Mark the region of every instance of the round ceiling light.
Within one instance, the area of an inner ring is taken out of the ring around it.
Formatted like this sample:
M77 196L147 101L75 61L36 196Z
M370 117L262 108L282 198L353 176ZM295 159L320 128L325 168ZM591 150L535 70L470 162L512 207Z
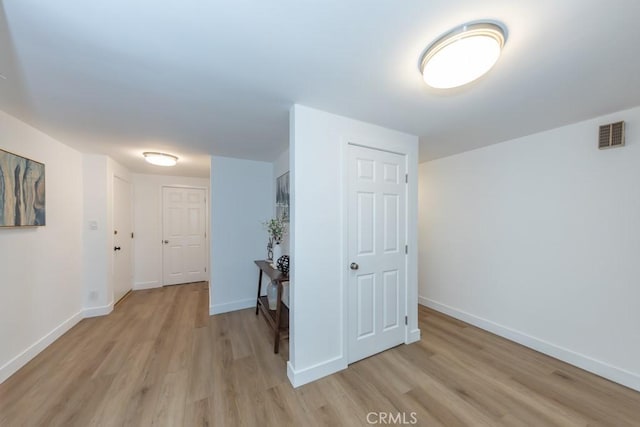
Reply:
M421 59L420 70L426 83L430 86L439 89L447 89L462 86L477 79L489 71L498 60L506 40L505 30L503 26L488 22L478 22L464 25L453 30L434 42L426 51Z
M172 155L164 153L156 152L144 152L143 155L148 163L159 166L175 166L177 163L179 157Z

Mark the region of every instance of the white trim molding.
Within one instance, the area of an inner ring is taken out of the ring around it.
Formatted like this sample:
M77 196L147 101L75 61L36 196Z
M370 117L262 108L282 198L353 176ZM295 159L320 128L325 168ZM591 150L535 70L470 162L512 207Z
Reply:
M0 384L2 383L30 361L65 333L83 319L82 310L64 321L50 332L23 351L5 364L0 369Z
M210 315L214 315L229 312L255 307L257 302L255 298L251 298L220 304L214 304L210 306L209 313Z
M513 329L455 308L439 302L420 296L419 303L432 309L512 341L580 368L640 392L640 375L592 358L587 356Z
M315 365L296 371L290 361L287 362L287 375L293 387L295 388L348 368L346 357L338 357L333 359L319 363Z
M421 330L416 328L417 329L407 330L407 336L406 334L405 344L409 344L414 343L420 341L421 337Z
M83 318L90 318L94 317L105 316L109 314L113 311L114 305L112 301L110 304L104 306L83 308L82 313Z
M157 288L163 287L161 282L156 280L157 281L136 282L135 282L133 286L133 290L141 290Z

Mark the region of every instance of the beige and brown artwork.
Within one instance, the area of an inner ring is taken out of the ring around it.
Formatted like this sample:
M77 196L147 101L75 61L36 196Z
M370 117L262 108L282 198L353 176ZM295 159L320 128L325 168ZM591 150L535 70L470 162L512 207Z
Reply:
M45 208L45 168L44 164L17 155L0 149L0 227L35 226L44 226L46 221Z

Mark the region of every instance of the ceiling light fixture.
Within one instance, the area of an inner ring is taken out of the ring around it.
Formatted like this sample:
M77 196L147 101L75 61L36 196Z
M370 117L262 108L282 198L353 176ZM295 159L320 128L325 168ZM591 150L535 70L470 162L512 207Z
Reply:
M463 25L451 31L431 44L422 57L420 64L420 69L424 80L429 86L439 89L447 89L462 86L477 79L489 71L498 60L506 40L506 34L505 27L496 23L488 22L477 22Z
M164 153L156 152L144 152L143 155L148 163L159 166L176 166L178 159L178 157L173 155Z

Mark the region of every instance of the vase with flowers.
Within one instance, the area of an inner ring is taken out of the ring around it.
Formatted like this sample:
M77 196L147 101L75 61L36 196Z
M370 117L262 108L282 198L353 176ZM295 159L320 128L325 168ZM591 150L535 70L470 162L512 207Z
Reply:
M283 218L277 217L269 220L263 223L268 233L269 237L267 247L268 261L276 262L282 254L281 242L283 237L286 232L286 226Z

